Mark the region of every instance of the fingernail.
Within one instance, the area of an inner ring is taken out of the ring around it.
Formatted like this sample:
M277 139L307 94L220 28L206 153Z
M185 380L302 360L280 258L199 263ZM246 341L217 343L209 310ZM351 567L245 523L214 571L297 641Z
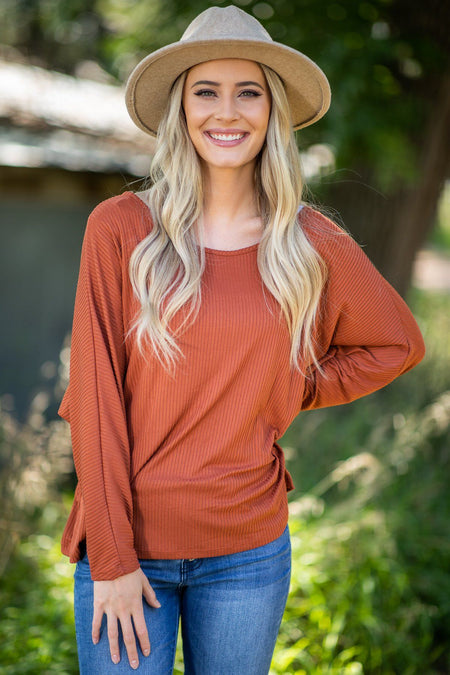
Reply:
M132 660L130 664L133 669L137 669L138 665L138 661L136 660Z
M161 607L161 603L160 605L159 601L156 600L156 607L159 608Z
M120 660L118 655L114 654L113 656L112 654L112 660L114 664L118 664Z
M145 655L146 657L149 656L150 652L150 649L147 648L143 650L144 657Z
M96 637L92 639L94 645L97 645L98 643L98 637L97 639Z

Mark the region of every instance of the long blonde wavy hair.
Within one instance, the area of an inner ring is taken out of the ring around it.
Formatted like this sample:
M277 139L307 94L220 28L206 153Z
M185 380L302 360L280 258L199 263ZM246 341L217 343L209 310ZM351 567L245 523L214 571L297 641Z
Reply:
M166 369L171 371L182 353L176 339L186 325L194 320L201 303L201 280L205 262L204 250L196 241L195 227L203 209L203 184L199 160L189 136L182 106L183 87L187 74L186 70L174 83L167 108L158 130L156 149L149 176L153 184L148 193L148 203L153 219L153 229L136 247L130 259L129 272L132 285L140 304L140 311L133 326L140 349L144 353L144 343L150 342L154 352ZM279 303L291 336L291 365L300 370L299 357L308 365L317 363L312 336L321 294L326 278L326 269L323 261L296 220L303 190L299 155L293 132L289 106L282 81L272 69L260 64L272 95L272 105L265 143L258 157L255 170L255 186L257 202L263 225L263 233L258 249L258 267L265 286ZM170 325L176 314L182 318L175 332Z

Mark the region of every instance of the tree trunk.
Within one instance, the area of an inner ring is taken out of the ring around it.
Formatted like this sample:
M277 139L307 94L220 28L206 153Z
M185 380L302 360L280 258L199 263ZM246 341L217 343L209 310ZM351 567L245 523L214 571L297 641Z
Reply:
M344 225L352 234L380 271L401 294L405 296L410 284L415 257L434 225L439 198L450 169L450 78L447 74L441 82L440 90L435 97L433 112L421 144L419 177L415 185L401 188L392 194L383 195L370 185L371 179L369 170L356 169L351 179L330 183L326 188L326 202L339 213Z

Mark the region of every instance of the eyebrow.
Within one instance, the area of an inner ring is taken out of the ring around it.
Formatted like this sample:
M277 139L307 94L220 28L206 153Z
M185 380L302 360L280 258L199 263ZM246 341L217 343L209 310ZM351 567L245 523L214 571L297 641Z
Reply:
M244 81L242 82L238 82L237 81L236 86L240 87L243 86L255 86L259 88L264 91L264 87L260 84L258 82L252 81ZM202 80L195 83L190 87L192 88L199 85L206 85L220 87L220 83L212 81L204 80Z

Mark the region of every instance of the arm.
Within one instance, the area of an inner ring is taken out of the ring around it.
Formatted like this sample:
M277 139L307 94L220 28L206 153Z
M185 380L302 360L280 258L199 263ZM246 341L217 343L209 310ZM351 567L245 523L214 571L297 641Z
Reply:
M144 655L148 655L150 646L142 608L142 595L154 608L159 606L154 592L140 567L134 547L132 525L132 498L130 484L130 455L123 387L126 369L125 336L122 314L122 277L124 267L122 263L120 233L114 225L112 214L102 204L90 215L84 239L75 305L71 350L70 383L59 413L70 422L74 460L84 505L87 549L94 586L94 610L92 626L92 638L95 644L99 641L102 616L106 613L111 657L116 664L119 660L118 627L120 623L130 663L133 668L137 667L138 661L134 631L138 637Z
M328 266L328 279L319 311L316 336L320 368L313 367L306 383L302 409L310 409L347 403L381 388L416 365L424 356L424 343L418 327L408 307L397 293L375 268L357 244L337 227L329 223L329 235L318 238L317 247Z
M86 542L93 580L112 579L134 571L140 566L134 549L132 526L132 498L130 484L130 456L123 388L126 365L122 311L122 268L120 238L113 227L111 212L102 203L90 216L84 237L76 296L71 346L70 383L59 413L70 422L75 466L80 486L85 514Z

